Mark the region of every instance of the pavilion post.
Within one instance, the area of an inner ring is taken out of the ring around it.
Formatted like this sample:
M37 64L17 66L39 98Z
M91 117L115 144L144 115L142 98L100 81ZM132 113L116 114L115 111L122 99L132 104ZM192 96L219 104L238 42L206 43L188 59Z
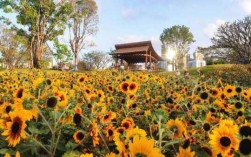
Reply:
M115 60L115 64L114 68L117 69L118 69L118 56L116 54Z
M148 60L147 56L147 52L146 50L145 61L145 69L147 69L147 64Z
M152 66L152 51L150 49L150 69Z

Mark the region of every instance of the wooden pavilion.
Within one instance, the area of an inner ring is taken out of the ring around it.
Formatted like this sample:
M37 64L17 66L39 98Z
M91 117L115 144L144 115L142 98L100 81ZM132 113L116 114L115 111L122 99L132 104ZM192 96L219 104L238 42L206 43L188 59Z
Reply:
M116 50L115 52L111 54L115 59L115 67L120 67L118 66L123 65L125 66L123 61L125 61L127 63L126 67L130 68L128 69L136 70L134 66L138 63L144 63L145 70L149 64L154 71L156 69L156 65L158 62L159 61L163 61L163 58L162 58L157 54L153 48L151 41L143 41L141 42L137 42L120 44L116 44L115 46Z

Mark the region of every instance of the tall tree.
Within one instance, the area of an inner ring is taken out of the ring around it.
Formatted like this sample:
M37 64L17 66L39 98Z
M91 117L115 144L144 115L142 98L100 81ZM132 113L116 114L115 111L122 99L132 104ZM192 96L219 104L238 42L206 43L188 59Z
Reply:
M189 28L183 25L182 26L176 25L169 28L164 29L162 34L160 35L160 39L162 43L162 54L167 55L168 52L167 51L171 48L176 53L173 59L175 60L175 62L179 65L175 65L181 68L184 67L184 63L183 58L185 58L188 53L189 49L189 45L195 41L193 38L193 34L189 31Z
M0 9L7 13L16 13L17 15L16 17L18 25L19 26L12 24L14 29L15 28L19 34L24 36L28 39L30 47L29 47L31 58L32 65L36 68L40 68L39 63L42 59L45 47L45 43L52 40L59 35L63 34L66 26L66 22L69 16L72 11L71 3L64 0L16 0L0 0ZM2 16L1 19L6 22L10 22L11 21ZM19 25L25 26L20 28Z
M216 36L211 39L212 40L213 46L211 47L217 48L221 48L228 49L230 53L229 52L228 58L234 63L239 63L246 64L251 63L251 16L249 16L241 20L237 20L232 23L227 22L219 27L215 35Z
M73 12L69 21L69 25L70 41L69 40L71 50L74 55L74 61L75 67L77 67L78 61L78 56L81 50L90 46L93 46L93 44L88 38L96 34L97 30L98 17L97 12L97 6L95 1L93 0L72 0Z
M17 35L17 32L4 26L1 26L0 29L0 53L2 58L2 62L5 64L7 69L11 69L15 67L18 67L25 63L29 60L29 55L26 53L27 49L27 40L21 36Z

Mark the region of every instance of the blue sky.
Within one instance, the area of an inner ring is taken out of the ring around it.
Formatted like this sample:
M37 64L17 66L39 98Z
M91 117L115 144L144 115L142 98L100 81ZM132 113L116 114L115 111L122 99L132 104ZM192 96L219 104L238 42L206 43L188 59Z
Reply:
M151 40L156 51L160 54L161 52L161 44L159 37L164 28L168 28L174 25L184 25L190 28L190 30L193 34L196 42L191 45L190 53L194 52L198 46L209 46L211 43L210 39L213 35L219 25L225 22L231 22L238 19L242 19L251 14L251 0L96 0L98 5L99 23L99 30L95 38L96 45L93 49L108 51L114 48L114 44L147 40Z
M211 43L210 39L213 35L219 25L225 22L232 22L238 19L242 19L246 16L251 15L251 0L96 0L98 7L99 22L98 26L99 30L93 40L96 44L96 46L92 48L81 51L85 53L91 50L99 50L107 52L115 48L113 45L123 43L151 40L154 48L158 54L161 54L161 44L159 37L165 28L171 27L175 25L184 25L190 28L190 30L193 34L196 42L191 45L190 53L193 53L198 46L209 46ZM64 41L68 41L67 37L68 33L67 31ZM8 17L14 19L14 15ZM0 15L4 13L0 10Z

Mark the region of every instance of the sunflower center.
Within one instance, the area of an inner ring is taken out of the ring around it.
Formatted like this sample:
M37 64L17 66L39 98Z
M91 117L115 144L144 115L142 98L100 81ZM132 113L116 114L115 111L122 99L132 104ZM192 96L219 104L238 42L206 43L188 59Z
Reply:
M16 134L19 130L20 126L21 125L17 122L14 122L12 125L11 129L12 133Z
M104 119L108 119L109 118L109 114L108 114L104 116Z
M131 84L129 87L130 90L134 90L136 87L136 85L135 84Z
M11 110L11 106L7 106L5 109L6 113L9 113Z
M251 146L251 140L249 139L243 139L240 143L239 148L240 152L244 155L248 155L247 156L251 154L251 148L250 150Z
M223 137L221 137L220 142L222 146L226 147L230 146L231 142L230 138L225 136Z
M129 124L127 122L122 125L122 126L126 128L127 130L129 128Z
M76 124L80 124L82 119L81 115L77 113L76 113L73 118L74 123Z
M47 101L47 106L52 108L56 106L57 102L57 98L55 97L50 97Z
M125 83L122 85L122 90L125 91L127 91L128 85L129 84Z
M137 157L146 157L148 156L142 153L138 153L134 156Z
M109 136L112 136L113 135L113 131L109 129L108 132Z
M23 89L19 89L21 90L18 90L17 94L17 98L22 98L23 94Z
M83 82L84 80L84 78L82 76L79 80L79 82Z
M227 89L227 92L230 93L232 92L232 89Z
M76 137L77 137L78 140L82 140L84 138L84 134L81 132L79 132Z
M200 97L205 100L206 99L208 98L208 93L204 92L202 93L201 93Z

